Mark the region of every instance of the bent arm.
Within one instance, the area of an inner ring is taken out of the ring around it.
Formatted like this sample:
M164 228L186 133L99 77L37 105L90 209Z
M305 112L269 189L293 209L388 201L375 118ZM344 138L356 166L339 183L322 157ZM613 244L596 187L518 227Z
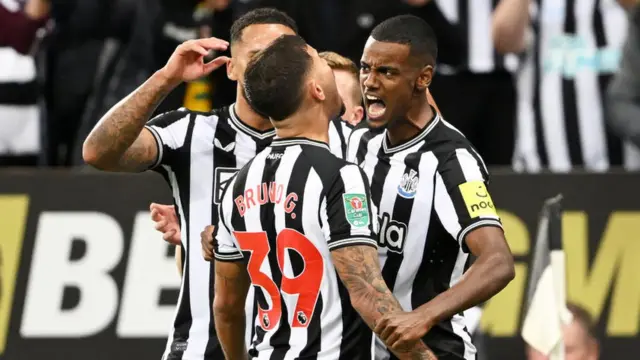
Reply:
M152 133L144 127L155 109L164 98L177 84L171 82L160 73L156 72L136 90L113 107L103 116L88 136L83 145L83 157L86 163L99 169L109 171L137 172L146 170L156 162L158 155L158 142Z
M385 314L404 311L387 286L382 276L377 251L375 247L364 245L354 245L337 249L331 252L332 260L336 268L339 277L348 290L352 305L361 316L367 325L373 330L377 321L381 319ZM412 349L407 349L406 353L395 353L400 358L406 358L410 356L415 359L436 359L432 352L419 340Z
M244 306L249 288L251 282L243 262L228 262L216 260L215 267L215 294L213 308L216 331L226 360L242 360L247 359L247 352L245 344L245 310Z
M529 14L529 0L501 0L493 13L492 22L492 37L494 45L497 51L504 54L521 52L525 47L526 30L530 23Z
M503 289L515 277L515 272L513 258L501 228L491 226L484 226L471 231L466 237L466 243L470 250L478 258L465 273L457 284L415 310L430 320L432 324L436 324L483 302L491 298Z

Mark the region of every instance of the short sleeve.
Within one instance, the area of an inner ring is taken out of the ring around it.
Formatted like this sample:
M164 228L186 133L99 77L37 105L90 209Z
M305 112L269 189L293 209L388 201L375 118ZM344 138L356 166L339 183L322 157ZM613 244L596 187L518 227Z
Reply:
M488 178L488 173L482 160L475 150L460 148L447 155L439 165L436 175L435 187L434 206L437 216L449 234L458 241L464 250L468 252L468 248L464 242L466 235L471 231L480 227L487 226L503 227L497 214L495 206L487 188Z
M178 150L183 147L186 139L191 118L191 114L187 109L181 108L182 109L172 111L158 115L152 119L146 124L146 128L152 133L156 140L158 148L158 157L152 168L162 165L166 165L171 166L179 161L176 155Z
M219 219L215 234L216 244L214 247L214 256L217 261L230 262L243 261L243 255L237 246L232 235L231 218L233 209L232 192L225 189L222 200L218 208ZM233 183L226 189L233 188Z
M342 247L356 245L366 245L377 247L376 235L377 221L371 200L369 185L362 170L353 164L342 167L336 180L328 190L321 211L324 234L330 250L334 250Z

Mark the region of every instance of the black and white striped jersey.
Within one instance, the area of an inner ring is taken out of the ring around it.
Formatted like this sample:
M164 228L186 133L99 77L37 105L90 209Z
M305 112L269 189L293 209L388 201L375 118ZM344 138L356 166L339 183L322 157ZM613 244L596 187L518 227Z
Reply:
M249 351L252 358L276 360L290 359L347 360L372 359L372 334L351 304L347 290L341 283L331 259L331 251L348 246L378 246L375 237L376 220L371 206L369 186L362 170L334 156L326 144L302 138L277 139L239 172L226 189L220 207L220 219L217 236L216 261L246 261L258 304L258 315L247 322L255 324L255 334Z
M512 72L518 69L518 58L515 54L501 55L494 48L491 32L491 21L493 11L500 0L434 0L439 8L448 20L460 28L466 48L466 62L457 70L463 70L478 74L499 71L505 71ZM445 72L449 70L446 64L440 64L438 70Z
M236 172L269 144L275 135L275 130L261 131L252 128L241 121L235 111L235 105L206 113L202 113L181 109L160 115L150 121L147 127L157 139L159 157L153 169L162 174L171 187L182 230L183 274L173 329L168 341L163 360L200 359L218 359L221 354L216 338L211 305L213 298L211 264L202 258L199 234L205 226L217 223L217 205L226 185ZM330 146L335 156L344 157L350 128L338 119L329 124ZM251 316L255 311L251 293L247 302L247 313ZM248 327L246 336L248 341L252 336L252 328ZM189 246L191 238L195 239L194 246Z
M329 146L332 153L336 156L342 159L346 158L346 154L348 143L349 138L353 129L353 127L345 121L338 117L330 121L329 128Z
M413 138L401 144L390 146L386 131L371 135L369 128L354 130L349 145L348 160L360 164L371 184L372 202L378 210L380 228L378 244L383 276L388 285L405 310L412 310L424 304L452 286L460 279L464 271L469 251L465 243L465 236L471 231L483 226L502 226L486 187L489 176L483 161L469 142L458 130L436 115L429 125ZM465 359L475 359L475 350L465 326L464 317L460 314L435 326L424 338L425 343L435 350L436 354L452 354ZM386 359L389 355L379 342L375 359Z
M530 9L532 28L530 40L517 82L519 97L514 167L519 171L536 172L547 168L552 171L565 172L580 166L590 171L606 171L611 166L623 165L628 169L640 169L640 151L630 144L625 144L608 129L605 120L605 92L614 73L618 70L627 29L627 17L622 7L614 0L533 0Z
M236 172L269 144L275 135L275 130L259 131L248 126L238 118L232 105L209 113L194 112L183 109L162 114L150 121L147 127L157 139L159 156L154 170L162 174L171 187L176 208L181 223L182 239L183 274L174 323L162 360L216 360L222 357L222 353L216 338L212 312L213 290L212 264L203 259L199 235L206 225L217 224L217 206L224 187ZM247 311L253 310L249 299ZM247 339L252 335L248 332Z

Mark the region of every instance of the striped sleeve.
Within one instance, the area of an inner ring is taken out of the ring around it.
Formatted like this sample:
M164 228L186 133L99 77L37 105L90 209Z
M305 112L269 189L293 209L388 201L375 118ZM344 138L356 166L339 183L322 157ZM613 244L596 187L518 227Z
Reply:
M366 245L377 247L377 242L375 238L375 229L377 229L377 218L373 212L369 186L361 169L354 165L348 165L341 168L339 176L327 193L321 207L323 230L330 250L334 250L342 247L356 245Z
M219 205L218 210L219 218L215 237L214 256L217 261L229 262L242 261L244 256L237 246L232 235L231 218L234 203L232 198L233 194L233 191L228 189L233 189L235 178L233 180L226 188L223 194L222 200Z
M152 119L146 124L146 128L151 132L155 139L158 149L158 157L152 168L162 165L172 166L179 161L177 154L179 149L183 147L186 141L191 118L191 114L187 109L181 108L181 109L172 111L158 115Z
M458 241L466 252L470 251L464 242L467 233L480 227L487 226L502 227L493 202L487 189L488 173L482 160L474 150L461 148L447 155L439 165L435 181L435 188L434 207L439 219L450 235Z

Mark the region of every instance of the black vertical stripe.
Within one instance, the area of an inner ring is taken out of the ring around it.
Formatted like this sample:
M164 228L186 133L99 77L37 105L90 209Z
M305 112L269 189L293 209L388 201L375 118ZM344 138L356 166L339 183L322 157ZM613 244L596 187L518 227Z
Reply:
M544 126L542 118L541 80L542 78L541 69L542 65L541 46L541 22L539 18L533 23L533 27L535 35L533 54L533 68L534 72L533 87L533 113L535 128L536 145L541 163L544 167L549 164L548 150L544 138ZM538 0L538 7L541 7L542 3Z
M610 165L615 166L619 166L624 164L623 157L623 143L620 138L613 133L609 127L607 127L606 136L608 155ZM603 15L601 9L601 0L596 0L593 15L593 22L596 47L600 50L607 47L608 43L604 24ZM606 91L613 74L606 74L598 73L598 85L601 107L603 111L603 115L607 114Z
M184 247L182 248L183 262L183 291L181 301L178 305L178 309L176 317L174 321L174 328L173 341L170 348L168 359L173 360L181 360L184 353L184 346L187 342L189 337L189 332L193 320L190 305L190 290L189 251L184 251ZM190 216L189 206L191 173L190 171L191 147L195 122L195 116L191 114L183 147L179 149L176 155L180 157L179 161L174 161L172 170L175 175L178 185L185 223L186 234L189 234ZM190 245L189 235L186 240L188 249Z
M466 59L465 67L469 69L470 61L470 38L472 35L469 30L470 17L469 10L469 0L458 0L458 20L459 31L463 36L463 42L462 40L464 60Z
M285 221L286 227L304 233L303 220L304 195L311 169L311 164L307 161L302 161L306 155L301 155L292 170L292 174L299 174L299 176L292 177L288 185L287 193L296 193L298 196L298 201L294 211L291 215L287 214ZM318 298L314 311L313 316L309 321L307 329L307 343L298 357L311 360L316 358L321 349L321 316L323 308L323 300L319 293ZM302 258L298 254L293 251L289 250L289 255L294 276L300 275L305 268L305 264ZM292 314L294 319L298 314Z
M290 348L290 327L288 323L288 310L284 301L281 296L281 307L282 311L278 329L274 332L270 340L270 344L274 350L271 356L271 360L283 360ZM278 234L275 225L275 203L269 202L260 206L260 214L262 229L266 231L271 249L277 249L276 239ZM281 289L283 273L280 270L277 258L277 251L272 250L269 254L268 259L273 281L279 289ZM276 172L281 162L282 157L274 157L274 160L266 159L263 174L263 182L270 183L275 181ZM273 147L270 154L283 153L286 155L287 149ZM288 190L282 194L283 199L287 196ZM288 184L282 184L286 188Z
M568 79L562 76L562 87L563 105L565 124L566 136L571 162L574 166L583 164L584 160L582 156L582 146L580 142L581 137L578 116L578 107L576 95L576 85L574 79ZM567 34L576 35L575 0L566 0L564 31Z
M414 198L407 198L403 197L398 194L399 189L392 189L396 191L396 198L393 210L390 219L400 223L406 232L402 235L397 235L405 237L401 241L406 243L408 234L409 224L413 207ZM382 275L388 287L392 290L395 288L398 272L404 259L403 253L387 251L387 259L382 270ZM411 170L415 171L418 178L420 177L419 168L420 158L423 153L417 152L407 156L404 160L404 176L409 176ZM383 234L381 228L380 238L385 239L385 243L388 241L387 234ZM401 239L393 239L393 241L397 241ZM402 244L403 249L406 244Z

